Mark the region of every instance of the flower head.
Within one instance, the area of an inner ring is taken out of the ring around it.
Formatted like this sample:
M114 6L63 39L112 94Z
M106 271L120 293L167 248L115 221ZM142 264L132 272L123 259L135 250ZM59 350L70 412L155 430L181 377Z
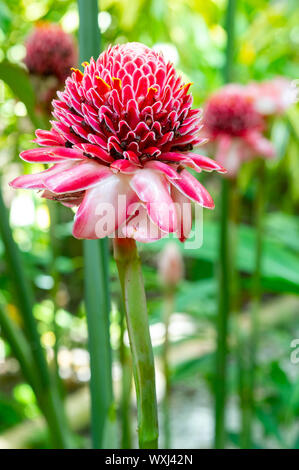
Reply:
M75 219L73 234L79 238L100 238L107 235L132 237L141 241L155 240L170 232L176 232L182 241L191 229L191 200L205 207L213 208L213 200L207 191L186 168L192 168L196 171L207 170L225 171L219 163L190 151L203 141L198 135L200 124L200 109L191 109L192 97L188 92L190 84L184 84L171 63L166 63L162 55L137 42L111 47L100 55L98 59L85 64L84 74L77 69L67 78L64 92L58 92L59 99L53 101L55 119L50 131L37 130L35 141L42 147L22 152L21 157L26 161L54 164L51 168L39 174L22 176L12 182L12 186L43 190L43 197L54 199L71 206L79 206ZM180 209L185 205L184 214Z
M242 161L261 155L267 157L271 157L275 154L271 143L263 137L263 132L265 128L265 122L262 115L256 110L254 101L251 94L245 86L231 84L224 87L219 91L212 95L207 102L204 113L204 128L203 132L216 147L216 158L218 162L225 166L228 170L229 176L235 175Z
M297 99L298 92L295 81L293 82L284 77L277 77L268 81L264 81L260 83L256 82L249 84L248 91L252 96L255 109L261 114L267 116L283 114Z
M46 77L51 76L55 76L59 82L63 82L70 73L70 68L77 63L77 50L72 36L64 32L58 25L49 23L40 23L33 31L26 41L26 55L24 61L28 69L31 74Z

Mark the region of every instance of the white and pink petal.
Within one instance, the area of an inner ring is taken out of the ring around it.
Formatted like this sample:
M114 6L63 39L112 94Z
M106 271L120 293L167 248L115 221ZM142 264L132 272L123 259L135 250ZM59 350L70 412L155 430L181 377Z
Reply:
M181 192L172 185L171 191L171 195L176 207L177 212L178 226L177 231L177 235L180 241L183 242L187 239L191 231L192 225L192 204L189 198L187 197Z
M10 186L16 189L46 189L45 179L51 176L64 171L72 167L75 164L72 162L66 162L68 163L62 162L64 163L58 163L54 165L50 168L41 172L33 174L22 175L16 178L10 182Z
M140 204L133 204L130 209L131 217L120 228L119 232L122 237L132 238L139 242L143 243L147 243L154 242L166 236L167 234L166 232L162 232L157 225L153 223L153 222L148 215L147 209L143 205L139 203Z
M90 162L86 161L73 166L69 169L51 174L45 178L44 183L47 189L58 194L64 193L81 191L94 186L104 179L111 177L112 173L110 169L107 167L94 162Z
M177 228L177 217L175 207L171 198L168 183L164 176L153 170L149 169L142 169L135 173L130 182L130 185L136 193L141 201L145 203L148 213L153 222L163 231L168 232L175 232Z
M214 207L214 203L212 197L202 184L190 173L186 170L182 170L179 174L180 178L175 180L171 180L172 185L174 186L182 193L188 198L199 204L203 207L211 209L215 208Z
M76 214L74 223L73 234L76 238L93 239L102 238L111 235L117 230L120 225L124 223L128 216L128 206L137 201L136 195L130 187L128 183L128 177L124 176L113 175L109 178L107 178L94 187L86 191L84 198Z
M53 163L60 162L67 159L78 160L84 158L82 152L82 151L73 148L69 148L61 146L54 147L46 147L36 148L24 151L20 153L20 157L25 161L32 163Z

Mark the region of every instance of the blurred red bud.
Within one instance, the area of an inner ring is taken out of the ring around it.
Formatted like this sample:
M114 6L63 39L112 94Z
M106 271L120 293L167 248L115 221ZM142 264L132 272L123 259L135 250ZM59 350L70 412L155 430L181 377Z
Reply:
M184 267L183 258L180 250L178 246L175 242L168 242L162 251L159 259L158 266L159 275L164 285L169 286L176 286L182 279L184 275Z

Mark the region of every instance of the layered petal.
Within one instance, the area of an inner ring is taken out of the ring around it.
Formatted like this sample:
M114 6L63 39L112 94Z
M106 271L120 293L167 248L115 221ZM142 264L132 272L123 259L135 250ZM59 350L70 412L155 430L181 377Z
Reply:
M252 147L257 155L259 154L270 158L275 156L275 151L274 147L270 141L262 136L259 132L253 131L248 133L247 134L244 138L248 144L249 143Z
M247 157L248 151L244 146L241 139L233 139L228 136L221 136L221 138L217 141L216 146L216 158L220 163L225 164L228 171L228 177L235 177L242 162L243 159L244 161Z
M139 242L146 243L157 241L167 235L166 232L162 232L157 225L155 225L148 215L147 209L141 204L134 204L131 210L131 216L128 220L121 228L121 236L125 237L132 238Z
M148 213L153 222L163 231L168 232L174 232L177 228L177 217L175 207L171 198L168 185L164 177L155 171L148 169L142 169L135 173L130 182L130 186L138 196L141 201L145 203Z
M232 143L232 137L226 134L221 134L217 140L217 148L216 159L220 164L224 165L226 161L228 153ZM228 166L227 164L228 168L230 168L229 164Z
M176 179L179 177L175 169L169 165L157 160L151 160L144 165L145 168L154 170L160 172L166 176L171 179Z
M100 238L113 234L117 229L128 217L128 207L137 200L136 195L130 187L128 183L127 177L123 176L113 175L101 182L93 188L86 190L84 198L76 214L73 230L73 235L77 238L93 239Z
M33 163L52 163L61 162L61 160L70 159L75 160L79 160L83 158L82 151L71 148L62 147L61 145L57 147L45 147L32 149L21 152L20 157L25 161Z
M67 207L75 207L80 205L83 200L84 196L84 192L79 192L62 194L58 194L51 191L47 189L42 192L42 198L43 198L56 201L61 203L62 204Z
M10 186L14 188L31 189L46 189L45 180L47 178L55 175L65 171L73 166L73 162L66 162L68 163L62 162L64 163L59 163L54 165L49 169L38 173L19 176L10 182Z
M112 172L109 168L99 164L91 162L82 162L70 168L47 176L44 181L45 186L51 191L57 193L64 193L81 191L96 185L96 184L105 179L111 177Z
M171 195L176 207L178 224L177 235L180 241L183 242L187 239L190 233L192 226L192 205L189 198L187 197L180 191L173 186L172 185L171 191Z
M214 203L212 198L208 192L200 182L192 175L186 170L182 170L179 174L180 178L175 180L171 180L172 185L174 186L183 194L188 198L199 204L203 207L211 209L215 208L214 207Z
M220 163L206 156L201 155L194 153L188 153L187 155L193 162L197 167L202 169L206 171L216 171L220 173L226 173L227 171Z

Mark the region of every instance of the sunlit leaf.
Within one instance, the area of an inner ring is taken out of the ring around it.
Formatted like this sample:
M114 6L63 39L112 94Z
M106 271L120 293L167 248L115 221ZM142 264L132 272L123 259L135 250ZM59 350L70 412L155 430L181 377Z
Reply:
M28 75L24 69L17 65L13 64L6 60L5 60L0 63L0 79L7 84L14 94L16 98L23 102L25 105L29 116L31 120L35 127L39 127L39 122L35 115L34 109L35 103L35 97L33 89Z

